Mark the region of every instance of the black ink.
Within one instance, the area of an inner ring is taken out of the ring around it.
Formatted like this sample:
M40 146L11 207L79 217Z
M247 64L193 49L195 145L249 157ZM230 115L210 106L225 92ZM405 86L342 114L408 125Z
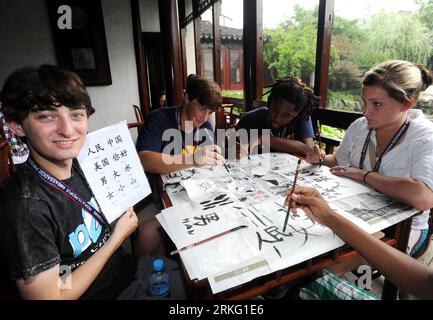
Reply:
M96 162L95 161L94 166L95 172L97 172L97 171L102 169L102 166L98 164L100 163Z

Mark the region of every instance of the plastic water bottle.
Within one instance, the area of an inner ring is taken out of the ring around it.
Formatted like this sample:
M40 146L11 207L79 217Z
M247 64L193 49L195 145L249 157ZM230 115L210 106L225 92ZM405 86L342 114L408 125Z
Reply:
M165 261L162 259L155 259L153 262L153 272L149 279L148 292L150 296L159 297L165 297L169 296L170 292L170 282L169 275L164 271L165 265Z

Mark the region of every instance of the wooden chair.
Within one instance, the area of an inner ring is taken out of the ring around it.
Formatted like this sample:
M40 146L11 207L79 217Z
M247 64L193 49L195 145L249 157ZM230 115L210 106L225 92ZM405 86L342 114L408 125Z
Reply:
M133 107L137 123L138 122L144 122L144 118L141 110L137 105L132 105L132 107Z
M235 127L240 116L235 110L235 108L243 108L243 100L241 99L227 97L223 97L223 103L221 109L215 112L216 122L216 129L227 129Z
M141 130L140 129L144 124L144 122L133 122L131 123L127 123L127 125L129 129L133 128L137 128L137 131Z
M317 120L319 120L321 125L325 125L337 128L346 130L350 125L354 121L364 115L361 113L351 112L345 111L341 111L330 109L319 108L314 110L312 116L311 115L314 132L317 132ZM321 140L326 146L325 150L326 154L333 154L336 146L337 148L342 140L325 135L324 135L322 130L321 135Z
M10 176L9 161L9 153L10 155L9 147L7 141L3 140L0 144L0 186L4 184L8 180Z
M140 108L136 105L132 105L132 107L133 107L136 120L136 122L132 123L128 123L128 128L137 128L137 132L138 134L141 127L144 123L144 117Z
M224 104L223 106L225 118L226 118L226 127L228 128L232 128L236 126L237 115L234 111L234 108L238 106L236 106L232 104Z
M233 109L235 106L232 104L223 104L221 108L217 111L215 113L215 118L216 123L215 124L217 129L228 129L234 126L235 126L235 120L234 116Z

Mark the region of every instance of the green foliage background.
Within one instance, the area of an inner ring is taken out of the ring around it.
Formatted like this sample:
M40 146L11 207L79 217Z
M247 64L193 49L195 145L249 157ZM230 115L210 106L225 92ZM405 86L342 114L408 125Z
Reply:
M389 12L381 11L375 15L362 20L351 20L335 15L333 25L333 32L331 50L330 79L330 89L334 94L330 94L330 105L338 92L346 93L356 100L354 92L359 92L361 84L360 80L364 72L380 62L391 59L399 59L408 60L415 63L427 64L433 55L433 0L416 0L420 7L419 11L413 13L403 12ZM305 83L309 84L315 67L317 34L318 6L310 10L306 10L295 4L294 15L278 25L275 30L265 29L264 34L270 37L270 41L265 42L264 49L264 60L274 79L286 77L291 75L300 77Z
M338 15L334 15L329 81L328 101L327 105L331 108L352 111L362 111L362 101L360 97L361 79L364 72L381 62L391 59L401 59L424 65L433 64L433 0L415 0L420 5L418 12L386 12L382 10L377 14L361 20L349 20ZM265 29L263 33L271 38L264 45L264 61L274 79L295 76L299 77L307 84L311 84L314 76L316 53L318 6L311 10L306 10L295 4L294 15L278 25L276 29ZM335 137L342 137L345 131L323 126L323 133Z

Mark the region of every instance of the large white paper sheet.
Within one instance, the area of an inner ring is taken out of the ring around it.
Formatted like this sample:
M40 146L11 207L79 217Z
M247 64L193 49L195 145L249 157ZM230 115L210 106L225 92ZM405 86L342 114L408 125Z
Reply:
M255 229L249 229L255 233L255 245L267 260L270 268L275 271L288 267L307 260L321 254L342 246L344 242L336 236L332 230L315 222L306 216L302 210L298 210L295 216L292 212L288 217L286 228L284 226L287 209L272 199L259 204L255 205L248 208L248 216Z
M223 216L222 226L218 230L233 227L239 219L250 226L234 237L202 247L203 252L199 250L181 253L181 257L191 278L207 277L214 293L220 292L249 281L257 277L297 264L335 249L345 244L331 230L309 219L302 210L298 210L298 215L290 215L285 232L284 225L287 209L283 205L286 194L291 190L298 159L287 154L271 154L253 155L248 162L234 161L228 162L229 173L222 167L191 172L178 172L181 183L169 186L167 192L175 206L163 212L161 220L164 220L165 228L178 247L186 246L189 241L180 221L194 216L199 217L205 212ZM350 220L369 233L377 232L413 215L417 210L390 199L367 186L350 179L333 175L328 168L310 165L303 162L296 185L316 188L337 212ZM211 237L217 230L207 227L200 229L200 238ZM206 256L210 251L214 255ZM233 262L229 264L227 257Z
M164 221L162 225L170 236L178 249L185 247L202 240L239 226L247 226L246 228L238 230L181 252L181 256L185 266L191 279L196 279L200 280L212 274L260 254L252 243L249 221L245 214L246 208L232 196L227 197L228 204L218 207L218 210L206 209L202 205L190 203L175 207L171 207L164 210L157 216L159 221ZM234 209L239 212L243 210L243 214L233 214Z
M199 179L193 179L182 181L181 184L185 189L190 200L198 202L206 200L216 194L226 193L235 195L240 201L249 204L258 203L270 198L272 195L262 186L256 181L241 173L231 173L224 176L217 176L212 179L207 178Z

